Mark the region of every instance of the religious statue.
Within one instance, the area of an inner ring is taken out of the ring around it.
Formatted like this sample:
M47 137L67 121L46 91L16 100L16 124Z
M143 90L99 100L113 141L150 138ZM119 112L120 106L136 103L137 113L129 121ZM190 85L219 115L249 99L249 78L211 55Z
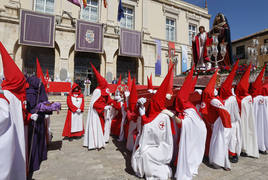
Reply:
M218 56L218 60L224 59L221 64L224 65L232 65L234 61L233 62L232 48L231 41L230 26L229 26L227 18L221 13L218 13L215 18L213 23L213 27L211 31L209 33L211 37L213 34L217 34L218 36ZM221 50L221 44L224 43L226 44L226 51L225 57L222 57ZM212 60L216 58L213 55Z

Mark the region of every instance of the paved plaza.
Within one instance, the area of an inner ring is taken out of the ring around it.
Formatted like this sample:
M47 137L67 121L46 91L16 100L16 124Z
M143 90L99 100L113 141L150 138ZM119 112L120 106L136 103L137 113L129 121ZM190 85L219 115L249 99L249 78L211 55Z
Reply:
M109 144L103 149L99 151L96 150L88 151L87 148L82 147L83 139L74 139L73 141L63 140L61 135L65 120L67 111L61 111L60 114L55 114L51 116L51 126L54 136L48 152L48 160L43 162L39 171L35 172L33 179L38 180L94 180L98 179L109 180L120 180L131 179L129 180L139 179L134 174L131 168L130 160L132 155L125 149L124 143L120 143L111 137ZM199 167L199 175L193 179L196 180L268 180L268 155L266 156L261 155L260 159L247 158L241 157L238 164L232 164L232 169L229 173L221 169L213 169L203 164ZM84 118L86 121L87 112L84 112Z

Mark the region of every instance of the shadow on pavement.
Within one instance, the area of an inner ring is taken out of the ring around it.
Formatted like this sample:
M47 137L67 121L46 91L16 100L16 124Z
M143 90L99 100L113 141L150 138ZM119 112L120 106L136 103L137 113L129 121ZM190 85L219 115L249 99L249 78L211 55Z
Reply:
M53 141L49 143L48 146L48 151L59 150L61 150L62 146L62 141Z
M126 148L126 142L122 141L124 142L121 142L117 141L117 140L114 136L112 141L117 148L116 150L119 150L122 154L125 160L125 164L126 166L125 171L129 174L135 176L135 174L131 166L131 158L132 152L128 151Z

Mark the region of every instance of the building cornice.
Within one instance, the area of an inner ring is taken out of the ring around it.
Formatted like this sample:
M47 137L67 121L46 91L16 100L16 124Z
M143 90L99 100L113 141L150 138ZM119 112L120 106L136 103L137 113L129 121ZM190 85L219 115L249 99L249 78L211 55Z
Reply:
M268 36L268 28L263 30L250 35L240 38L236 40L232 41L232 45L233 44L249 40L252 38L259 36L266 35L267 34Z
M202 8L186 2L178 0L174 1L168 0L152 0L154 1L165 4L169 6L172 6L176 8L184 10L184 11L192 13L203 17L209 19L211 18L211 15L208 14L208 10L206 8Z

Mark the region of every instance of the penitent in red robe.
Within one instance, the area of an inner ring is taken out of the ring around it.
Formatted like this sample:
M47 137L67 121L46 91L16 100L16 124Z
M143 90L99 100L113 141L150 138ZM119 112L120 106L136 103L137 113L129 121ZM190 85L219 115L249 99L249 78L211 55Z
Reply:
M79 109L81 110L81 114L84 110L84 97L82 93L75 97L74 94L70 93L67 97L67 101L68 109L67 115L64 128L63 131L62 136L67 137L81 137L84 133L84 126L82 131L80 131L72 133L71 130L72 117L72 113L74 113ZM78 98L82 98L82 102L80 108L76 107L73 103L72 101L72 97Z

